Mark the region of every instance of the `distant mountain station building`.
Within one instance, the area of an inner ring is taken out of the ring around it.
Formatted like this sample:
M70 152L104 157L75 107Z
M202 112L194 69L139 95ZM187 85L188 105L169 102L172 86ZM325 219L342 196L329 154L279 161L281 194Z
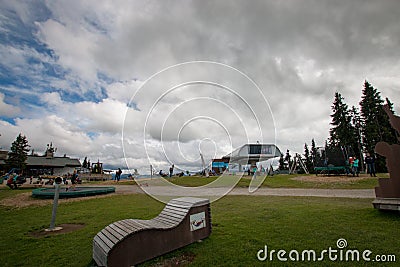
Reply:
M68 173L68 172L72 174L76 168L81 167L81 163L80 163L79 159L70 158L66 156L62 157L57 157L35 156L28 156L26 162L26 166L27 174L30 175L36 176L44 174L53 175L57 175L55 176L62 175Z
M40 175L51 175L60 176L64 174L70 173L72 174L75 169L81 167L79 159L67 157L65 154L63 157L58 157L54 156L55 149L50 144L46 150L45 155L41 156L37 155L27 155L25 174L27 176L32 176L36 177ZM8 151L1 151L0 156L0 166L4 169L5 165L4 165L8 155ZM7 169L3 171L8 171Z
M26 167L28 175L38 176L43 174L60 176L64 174L70 173L72 174L76 167L81 167L80 159L70 158L65 155L62 157L55 157L54 154L57 148L53 148L52 144L48 145L44 156L33 155L29 155L26 161Z
M228 155L224 156L220 159L214 159L212 163L213 170L219 173L225 171L227 168L231 171L246 171L247 168L251 168L255 167L257 162L264 161L272 158L279 157L283 155L277 146L273 144L260 144L246 144L235 150Z

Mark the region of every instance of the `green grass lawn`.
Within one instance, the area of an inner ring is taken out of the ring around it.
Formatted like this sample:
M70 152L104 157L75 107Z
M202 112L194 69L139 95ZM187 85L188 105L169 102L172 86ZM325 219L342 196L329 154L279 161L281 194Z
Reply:
M261 187L280 188L311 188L334 189L371 189L378 185L378 177L366 177L357 181L350 181L351 177L341 176L343 181L333 182L329 182L330 176L322 176L308 175L309 177L317 179L319 181L309 181L309 182L294 180L294 178L301 175L295 175L279 174L281 175L267 176ZM177 185L194 187L204 185L210 183L218 178L218 176L207 177L195 176L191 176L187 177L178 177L168 178L168 180ZM252 178L248 176L244 176L236 185L238 187L248 187ZM388 177L386 173L377 175L382 178ZM326 182L323 181L325 178Z
M336 248L336 241L340 238L346 238L349 249L371 250L374 254L395 254L398 263L400 259L399 237L400 213L385 213L374 210L370 199L356 199L301 197L227 196L211 204L213 231L211 236L202 242L193 244L146 263L143 265L148 266L160 264L169 258L190 255L194 258L189 266L261 266L272 262L258 262L256 253L266 245L271 249L289 251L293 249L299 250L312 249L319 252L330 247ZM85 224L84 228L70 233L39 238L33 237L28 233L49 227L52 205L39 207L15 208L0 206L0 216L2 224L0 231L0 266L92 266L92 241L97 232L107 225L118 220L129 218L151 219L162 210L164 205L145 195L137 194L135 195L117 195L109 197L59 204L56 224L76 223ZM313 266L321 266L321 263L305 262L290 262L282 263L276 259L271 263L282 266L292 265ZM323 265L352 266L364 266L366 262L337 262L325 261ZM0 200L29 190L12 191L6 188L0 188ZM380 266L396 266L395 262Z

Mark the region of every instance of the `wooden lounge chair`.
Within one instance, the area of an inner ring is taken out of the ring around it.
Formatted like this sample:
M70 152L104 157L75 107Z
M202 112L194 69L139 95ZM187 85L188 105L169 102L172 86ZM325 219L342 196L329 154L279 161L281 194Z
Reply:
M98 266L131 266L161 255L205 238L209 236L211 232L211 223L210 204L208 199L195 198L191 197L182 197L170 201L158 216L150 220L127 219L116 222L109 225L102 230L94 237L93 244L93 258Z

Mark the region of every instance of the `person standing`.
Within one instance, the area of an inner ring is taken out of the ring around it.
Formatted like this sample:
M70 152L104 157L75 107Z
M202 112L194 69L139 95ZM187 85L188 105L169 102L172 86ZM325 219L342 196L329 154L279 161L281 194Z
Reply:
M372 178L372 176L376 177L375 168L375 157L369 153L367 153L367 157L365 158L365 162L367 166L368 172L369 173Z
M75 169L71 177L71 186L68 188L66 188L66 191L68 191L68 189L76 190L75 189L77 181L78 175L76 170Z
M6 184L9 188L10 186L10 189L16 189L17 187L16 183L14 181L14 172L13 174L9 174Z
M174 168L174 164L173 163L169 170L170 174L169 176L172 177Z
M345 162L345 167L346 175L348 176L350 173L351 172L350 167L349 161L347 158Z
M353 176L357 175L358 178L359 175L358 169L359 163L359 161L355 155L353 158L354 159L353 162Z
M349 168L351 173L354 174L353 169L354 158L353 157L349 157Z
M118 183L119 182L121 177L122 171L119 167L117 171L116 172L115 179Z

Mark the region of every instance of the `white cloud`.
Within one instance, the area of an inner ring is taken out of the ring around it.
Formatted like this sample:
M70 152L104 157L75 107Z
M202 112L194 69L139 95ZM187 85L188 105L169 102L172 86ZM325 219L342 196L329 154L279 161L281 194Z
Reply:
M138 80L132 80L130 81L122 82L118 82L107 85L106 88L107 94L110 99L117 100L123 103L128 103L137 91L143 84L144 83Z
M45 103L50 106L58 106L63 104L63 101L62 101L60 96L59 93L55 92L51 92L49 93L44 93L42 96L42 101Z
M57 54L59 57L59 64L63 65L65 68L70 69L79 74L84 80L95 81L97 77L97 68L92 54L97 42L100 42L96 36L89 32L85 28L81 28L76 31L54 20L47 20L46 22L38 24L41 32L40 37L44 43L48 44Z
M8 104L4 101L5 99L5 95L2 93L0 93L0 116L9 117L19 115L20 111L20 108L17 106L12 105Z

